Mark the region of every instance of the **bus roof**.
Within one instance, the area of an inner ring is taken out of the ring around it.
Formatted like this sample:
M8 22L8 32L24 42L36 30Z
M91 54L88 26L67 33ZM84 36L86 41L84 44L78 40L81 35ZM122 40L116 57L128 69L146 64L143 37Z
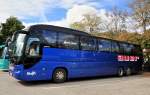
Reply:
M110 40L118 42L127 44L131 44L139 46L141 45L136 44L123 41L115 40L107 38L99 37L96 36L92 36L92 35L85 32L73 29L63 27L51 25L39 24L35 25L33 25L23 30L28 31L30 31L28 32L32 31L44 29L48 30L61 32L74 34L79 35L91 37L97 38L98 40L98 38L103 39Z
M63 27L51 25L37 24L39 25L34 25L30 26L27 30L30 31L39 30L40 29L44 29L48 30L61 32L70 33L78 35L82 35L89 36L91 35L89 34L88 33L77 30Z

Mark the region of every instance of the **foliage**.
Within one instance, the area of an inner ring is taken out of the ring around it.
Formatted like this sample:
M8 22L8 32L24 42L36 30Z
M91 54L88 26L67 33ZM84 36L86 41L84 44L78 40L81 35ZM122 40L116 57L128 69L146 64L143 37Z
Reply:
M5 41L8 37L12 36L15 31L23 29L24 27L21 21L20 21L15 17L11 17L5 20L7 21L5 23L1 23L0 39L0 46L2 43L3 45ZM0 56L2 52L2 49L0 49Z
M7 19L6 22L1 24L2 28L1 32L2 36L1 40L3 40L3 41L7 39L7 37L12 36L15 31L23 29L25 27L21 24L23 23L20 21L15 17L11 17Z
M143 34L142 47L148 49L150 49L150 30L148 30L143 33Z
M108 22L104 21L106 22L102 22L106 24L105 25L109 26L106 28L107 31L112 32L119 32L126 31L127 26L126 23L128 22L126 22L128 18L128 13L125 11L121 10L116 7L115 6L112 10L112 12L110 12L106 13L107 18L109 18Z
M135 1L131 3L130 6L133 10L133 18L138 22L138 26L143 28L143 32L147 31L146 30L146 27L150 25L150 1L148 0L133 0Z
M84 27L84 24L80 22L76 22L70 25L70 27L74 29L76 29L82 31L86 31Z

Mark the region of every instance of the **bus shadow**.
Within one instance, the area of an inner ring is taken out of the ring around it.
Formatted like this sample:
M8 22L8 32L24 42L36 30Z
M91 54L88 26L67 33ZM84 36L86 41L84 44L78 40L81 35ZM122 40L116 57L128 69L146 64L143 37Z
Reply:
M88 77L84 78L86 77L82 78L79 78L71 79L68 81L66 82L75 82L86 81L90 81L99 80L108 79L117 78L117 76L112 75L110 76L102 76L92 77Z
M53 82L49 80L48 81L42 80L38 81L17 81L24 86L31 86L44 85L52 84Z
M24 81L17 81L24 86L38 86L45 85L43 86L50 85L54 85L61 84L59 85L66 84L74 83L87 82L99 80L110 79L116 78L120 78L119 77L112 75L114 76L110 75L112 76L107 76L93 77L79 78L70 79L64 83L55 83L51 80L47 81L43 80L44 81L26 81L28 82ZM123 76L122 78L124 78Z
M93 77L79 78L72 79L66 82L70 83L68 82L74 82L87 81L92 81L96 80L94 81L99 80L104 80L111 79L109 80L113 79L122 79L129 78L133 78L137 76L141 75L143 74L133 74L129 76L118 77L117 75L111 75L107 76L109 75L105 76L99 76ZM114 80L112 80L112 81L113 81Z
M127 76L119 77L115 75L107 76L103 76L93 77L79 78L70 79L67 81L63 83L55 83L51 80L45 81L46 80L38 81L26 81L28 82L24 81L17 81L24 86L34 87L41 86L57 86L60 85L58 86L63 85L69 85L73 83L77 83L84 82L85 83L94 81L101 80L101 81L109 79L110 82L111 80L112 79L121 79L119 80L123 79L127 79L126 78L133 80L133 78L137 79L135 78L144 74L135 74L133 75ZM113 81L115 80L112 80L112 82Z

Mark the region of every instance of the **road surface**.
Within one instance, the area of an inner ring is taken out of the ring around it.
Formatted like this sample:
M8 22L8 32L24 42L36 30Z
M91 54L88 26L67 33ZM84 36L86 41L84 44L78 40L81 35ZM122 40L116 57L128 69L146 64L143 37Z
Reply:
M150 73L146 73L146 74L122 77L121 78L115 77L105 77L81 79L75 79L64 83L58 84L53 83L50 81L28 82L30 83L28 83L19 81L9 76L7 72L0 72L0 95L150 95Z

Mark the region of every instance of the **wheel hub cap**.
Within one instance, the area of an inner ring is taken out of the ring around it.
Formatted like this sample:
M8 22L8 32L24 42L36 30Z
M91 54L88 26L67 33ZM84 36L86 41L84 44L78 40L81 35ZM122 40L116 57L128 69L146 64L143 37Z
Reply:
M59 79L63 79L64 77L64 73L62 72L57 72L56 74L56 78Z

